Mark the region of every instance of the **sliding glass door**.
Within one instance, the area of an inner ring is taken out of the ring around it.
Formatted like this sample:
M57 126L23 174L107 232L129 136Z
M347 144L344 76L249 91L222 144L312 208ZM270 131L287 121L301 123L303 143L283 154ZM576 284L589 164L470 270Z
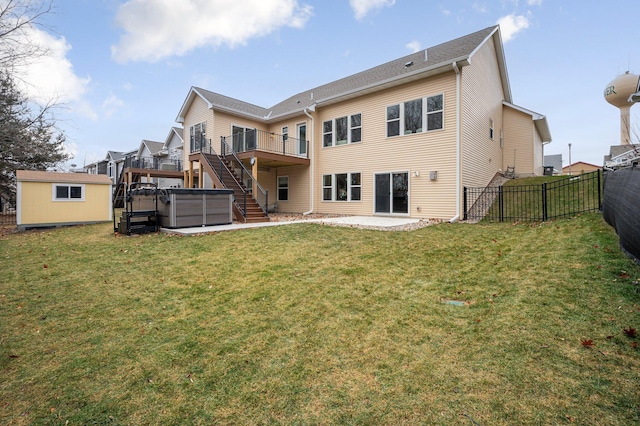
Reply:
M409 210L409 185L408 172L393 172L391 173L379 173L375 174L375 214L408 214Z

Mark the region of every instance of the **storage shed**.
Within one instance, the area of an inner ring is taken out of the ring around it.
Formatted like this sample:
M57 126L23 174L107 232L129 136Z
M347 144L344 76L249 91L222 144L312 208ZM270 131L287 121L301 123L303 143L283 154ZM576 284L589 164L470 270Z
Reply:
M16 170L17 184L17 226L19 230L23 230L41 227L51 227L106 222L112 220L112 183L109 176L79 173L61 173L37 171Z

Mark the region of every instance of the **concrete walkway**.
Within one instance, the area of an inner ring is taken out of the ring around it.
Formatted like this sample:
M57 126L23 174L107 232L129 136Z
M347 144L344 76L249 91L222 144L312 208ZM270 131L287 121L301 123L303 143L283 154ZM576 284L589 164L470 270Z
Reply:
M290 221L241 224L237 223L225 225L207 226L188 228L175 229L161 228L161 232L185 235L195 235L199 234L220 232L263 227L288 225L300 223L318 223L348 226L376 227L383 228L400 226L412 224L419 222L419 219L389 217L350 216Z

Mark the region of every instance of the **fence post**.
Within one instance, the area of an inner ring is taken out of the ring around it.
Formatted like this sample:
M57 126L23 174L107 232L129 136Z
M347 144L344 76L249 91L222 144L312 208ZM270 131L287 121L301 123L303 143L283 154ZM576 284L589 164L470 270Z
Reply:
M463 210L464 208L463 220L468 220L467 207L467 187L463 187Z
M503 191L503 187L501 184L499 187L498 197L499 211L499 222L503 222L504 220L504 202Z
M598 196L598 210L602 210L601 191L601 174L603 170L601 169L599 169L597 173L598 173L597 176Z
M546 221L548 216L547 207L547 184L546 182L542 184L542 221Z

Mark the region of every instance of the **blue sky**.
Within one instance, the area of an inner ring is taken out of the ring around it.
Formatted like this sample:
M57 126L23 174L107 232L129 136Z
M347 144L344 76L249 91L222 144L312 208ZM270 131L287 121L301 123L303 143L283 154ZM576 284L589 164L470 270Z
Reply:
M76 155L69 163L81 166L103 158L108 150L125 151L137 149L142 139L164 141L191 86L198 86L266 108L292 95L394 59L500 23L514 103L547 116L553 139L544 154L563 154L564 164L568 165L568 144L572 143L572 160L600 164L610 145L619 144L619 111L605 102L602 94L608 82L628 70L640 75L639 0L496 0L492 1L466 0L173 0L54 0L54 12L45 17L46 27L35 28L33 39L50 49L50 56L24 70L30 94L44 98L56 97L64 104L56 111L58 122L68 136L68 150ZM640 132L640 105L632 108L632 131L637 142Z

